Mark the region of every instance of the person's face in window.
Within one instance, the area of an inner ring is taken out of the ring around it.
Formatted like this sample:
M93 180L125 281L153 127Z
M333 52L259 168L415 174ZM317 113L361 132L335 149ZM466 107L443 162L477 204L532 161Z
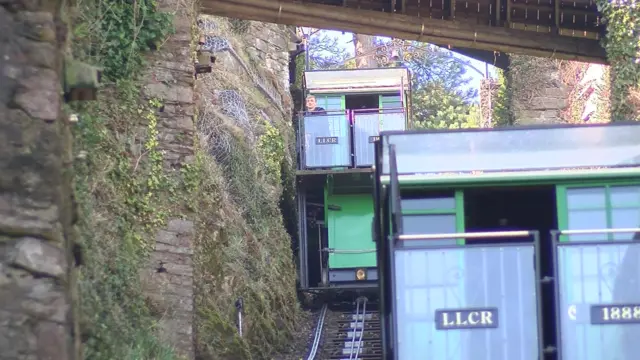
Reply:
M307 109L310 111L312 111L316 108L317 104L316 99L315 97L307 97L306 102Z

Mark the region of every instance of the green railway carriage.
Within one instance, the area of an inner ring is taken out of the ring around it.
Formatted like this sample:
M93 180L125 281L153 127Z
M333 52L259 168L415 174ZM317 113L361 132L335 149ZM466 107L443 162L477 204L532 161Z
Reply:
M383 131L376 145L374 184L375 219L374 233L377 249L385 360L441 359L456 360L624 360L637 359L640 352L640 163L640 123L535 128L529 127L443 131Z
M297 196L299 213L298 266L300 289L336 288L376 286L376 251L371 232L373 213L372 186L372 169L374 154L374 141L382 130L403 130L407 128L407 101L410 89L410 74L407 68L386 68L321 71L309 71L304 74L305 96L314 95L317 105L324 111L302 111L299 116L298 143L299 165L297 173Z

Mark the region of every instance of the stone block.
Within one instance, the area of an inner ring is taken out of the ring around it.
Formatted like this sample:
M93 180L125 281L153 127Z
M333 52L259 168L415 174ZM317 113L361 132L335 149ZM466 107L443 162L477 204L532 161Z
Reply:
M68 343L68 336L65 327L59 324L51 322L39 322L37 326L36 325L35 335L37 339L37 353L38 359L55 360L69 360L69 355L66 351L66 346L59 345Z
M186 254L191 255L193 254L193 250L190 243L189 246L176 246L171 244L159 242L157 242L155 248L156 251L165 252L169 252L177 254Z
M28 270L34 273L56 277L62 277L66 272L66 259L62 249L38 239L32 238L23 238L18 241L10 255L10 263Z
M566 106L566 99L563 97L534 97L531 101L529 108L532 110L537 110L558 109L564 109Z
M193 103L193 88L189 86L173 86L162 83L152 83L146 85L144 89L144 94L150 98L155 97L163 100L164 101L178 103Z
M170 263L178 265L182 265L193 266L193 261L192 257L187 254L174 253L170 252L166 252L154 251L151 255L151 261L154 265L161 261L165 263Z
M44 319L61 324L65 322L69 307L63 288L50 279L43 279L35 284L28 291L27 299L21 302L21 306L24 313L34 318Z
M53 121L57 118L60 105L60 98L59 94L60 84L57 75L53 70L47 69L42 69L33 68L29 69L21 69L21 71L5 72L5 76L9 77L14 76L18 77L17 81L20 86L13 101L30 116L48 121Z
M168 221L167 230L170 231L175 232L179 234L194 234L194 225L193 221L186 220L180 219L172 219Z

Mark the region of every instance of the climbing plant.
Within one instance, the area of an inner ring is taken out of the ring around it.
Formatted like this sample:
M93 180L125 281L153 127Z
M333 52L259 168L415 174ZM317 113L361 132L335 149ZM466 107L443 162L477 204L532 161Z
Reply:
M612 94L611 105L613 121L626 120L638 120L638 110L634 108L634 104L631 100L631 95L640 91L640 58L639 54L640 46L640 37L638 33L640 22L640 8L635 1L611 0L597 0L598 9L603 16L603 22L607 28L607 33L603 40L603 44L612 67Z
M278 129L272 125L268 121L264 121L265 132L259 137L258 148L262 155L268 172L275 182L280 181L281 175L281 166L282 158L284 157L285 149L283 138Z
M168 35L173 33L172 18L170 13L159 11L157 2L153 0L124 1L120 0L80 0L77 8L73 38L76 55L92 58L93 62L101 65L104 69L104 76L111 81L119 79L129 78L140 71L145 63L144 52L157 49Z

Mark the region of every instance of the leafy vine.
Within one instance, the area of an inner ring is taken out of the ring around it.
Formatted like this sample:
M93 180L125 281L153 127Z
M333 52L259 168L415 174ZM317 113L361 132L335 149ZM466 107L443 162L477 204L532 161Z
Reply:
M602 41L612 68L612 91L611 108L613 121L626 120L637 120L638 111L630 100L630 94L639 91L640 81L640 38L639 34L640 16L640 7L636 6L635 1L631 2L619 0L597 0L598 9L603 16L603 22L607 28L607 34Z
M104 67L104 76L111 81L129 78L133 75L139 73L145 64L144 52L158 49L167 36L174 32L171 14L159 11L156 0L123 1L119 0L84 0L79 4L74 33L74 45L76 54L83 58L91 58L92 62Z

